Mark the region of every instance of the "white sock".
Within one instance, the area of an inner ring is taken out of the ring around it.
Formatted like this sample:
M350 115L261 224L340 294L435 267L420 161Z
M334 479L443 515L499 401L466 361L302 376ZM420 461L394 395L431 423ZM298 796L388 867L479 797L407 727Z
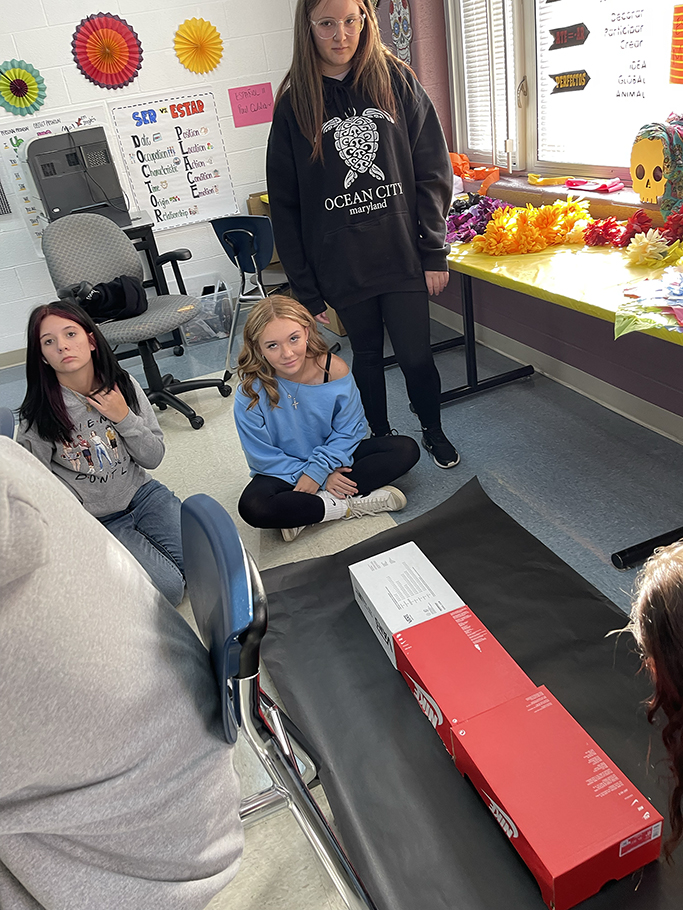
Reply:
M338 499L328 492L324 490L319 490L315 495L321 498L325 507L325 511L322 522L344 518L347 512L347 505L344 499Z

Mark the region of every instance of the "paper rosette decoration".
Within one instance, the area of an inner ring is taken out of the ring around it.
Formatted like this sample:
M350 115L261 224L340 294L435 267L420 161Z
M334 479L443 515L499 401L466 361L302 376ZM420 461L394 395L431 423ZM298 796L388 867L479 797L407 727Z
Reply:
M142 47L137 35L126 21L115 15L101 12L83 19L76 29L72 42L72 51L76 64L85 77L95 84L110 89L123 87L128 84L136 77L142 62Z
M176 54L181 63L189 70L196 73L205 73L214 69L221 60L223 53L223 44L220 34L212 24L206 20L193 18L185 21L178 29L175 35L174 44Z
M22 60L13 59L3 63L0 67L0 105L11 113L23 116L34 113L44 103L46 92L44 80L38 71L29 64Z

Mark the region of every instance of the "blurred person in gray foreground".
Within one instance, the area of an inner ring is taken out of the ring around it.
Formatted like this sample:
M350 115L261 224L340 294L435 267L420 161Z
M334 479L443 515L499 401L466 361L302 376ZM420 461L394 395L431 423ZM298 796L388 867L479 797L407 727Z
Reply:
M0 439L0 908L15 910L200 910L235 876L244 847L239 815L239 781L233 766L233 750L223 739L219 699L207 652L184 619L169 605L131 554L92 516L54 475L14 441Z

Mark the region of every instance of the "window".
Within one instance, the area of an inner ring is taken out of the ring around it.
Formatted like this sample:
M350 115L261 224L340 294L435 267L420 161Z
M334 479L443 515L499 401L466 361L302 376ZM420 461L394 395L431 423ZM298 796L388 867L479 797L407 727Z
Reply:
M683 114L683 0L516 0L447 0L448 26L458 149L476 163L491 163L495 143L497 164L529 171L602 175L628 172L632 144L641 125L665 120L672 111Z

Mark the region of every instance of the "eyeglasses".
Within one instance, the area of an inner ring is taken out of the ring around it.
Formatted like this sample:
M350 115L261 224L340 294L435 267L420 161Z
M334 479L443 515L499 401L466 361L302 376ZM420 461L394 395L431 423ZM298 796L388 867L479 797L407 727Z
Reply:
M331 18L324 18L317 20L311 20L311 24L317 36L323 40L333 39L337 31L338 26L341 25L345 34L350 37L356 36L362 31L366 15L363 13L357 16L350 16L343 19L336 20Z

